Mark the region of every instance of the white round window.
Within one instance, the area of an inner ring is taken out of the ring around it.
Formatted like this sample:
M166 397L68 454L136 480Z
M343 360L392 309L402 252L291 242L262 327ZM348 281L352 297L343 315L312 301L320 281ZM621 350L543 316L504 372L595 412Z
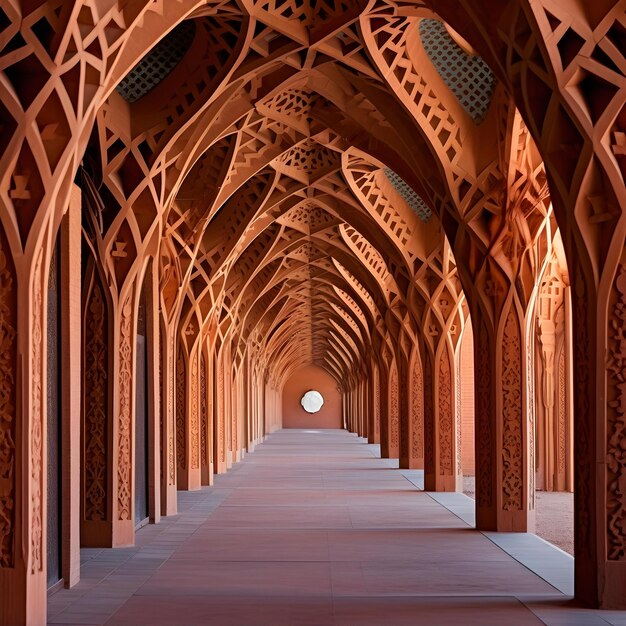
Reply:
M302 396L301 400L301 404L305 411L309 413L317 413L322 407L324 403L324 399L322 395L317 391L313 390L309 390Z

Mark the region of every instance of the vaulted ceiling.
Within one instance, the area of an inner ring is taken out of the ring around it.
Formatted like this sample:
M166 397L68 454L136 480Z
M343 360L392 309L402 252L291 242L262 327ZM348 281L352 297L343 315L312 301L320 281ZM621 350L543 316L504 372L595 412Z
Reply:
M100 249L110 283L121 287L139 271L145 254L158 254L161 270L161 309L189 347L202 335L231 350L236 367L249 355L278 384L298 367L312 362L325 368L344 386L374 351L383 354L390 343L428 341L444 331L458 339L465 319L462 289L454 258L444 233L471 231L487 255L495 220L502 220L502 184L514 163L540 161L526 132L513 148L506 139L519 115L487 66L462 39L419 2L252 1L207 3L172 29L117 86L99 112L83 171L105 200L92 206L92 244ZM536 182L538 199L545 189L545 175Z

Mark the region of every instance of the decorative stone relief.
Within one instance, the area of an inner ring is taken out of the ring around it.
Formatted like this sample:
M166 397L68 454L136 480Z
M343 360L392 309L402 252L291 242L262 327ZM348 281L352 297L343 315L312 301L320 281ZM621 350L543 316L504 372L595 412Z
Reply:
M577 496L575 505L578 524L578 531L575 537L575 553L590 558L591 554L591 507L590 488L591 484L590 467L592 460L587 452L590 433L590 427L587 419L582 417L577 422L574 434L576 441L577 456L575 466L577 485ZM585 285L581 276L582 268L578 267L576 271L576 279L574 292L575 326L575 339L574 343L576 355L574 373L574 387L576 391L576 410L582 416L590 415L590 402L588 394L590 374L590 340L586 324L588 304L588 298L586 294Z
M175 442L176 436L176 419L174 405L175 397L177 402L177 389L175 389L174 361L175 343L173 339L168 351L168 384L169 388L168 409L167 419L169 424L168 433L168 455L169 477L169 485L175 485L176 477L176 461L175 454L176 446Z
M491 507L493 503L492 490L494 435L490 412L491 399L490 397L493 379L489 351L489 334L483 320L480 321L479 340L476 345L475 359L476 367L475 375L477 379L476 388L476 425L479 435L477 443L477 502L480 507Z
M225 428L224 424L225 420L224 401L224 368L222 360L220 359L218 367L218 396L220 399L220 411L218 417L219 427L218 448L219 456L223 464L226 460L225 437Z
M455 367L455 374L454 379L456 393L455 396L456 440L456 474L462 476L463 472L462 461L462 405L461 382L460 364L457 363L457 367Z
M106 519L107 471L107 415L108 397L107 380L108 358L108 331L107 309L98 278L96 278L86 309L84 380L85 397L84 404L84 518L89 521L101 521Z
M191 446L191 468L196 470L199 466L199 426L198 403L198 359L195 355L190 368L190 379L191 407L190 424Z
M206 464L208 461L208 412L207 386L206 363L203 355L200 359L200 428L201 450L201 458L202 464Z
M607 495L607 558L612 561L626 561L626 386L626 265L622 264L619 269L614 288L614 299L609 328L608 399L607 442L607 462L608 468L606 481Z
M132 295L129 294L121 308L120 325L119 381L118 451L117 475L118 483L117 495L118 507L118 520L123 521L132 520L132 493L131 478L132 474L131 455L131 426L132 414L131 409L132 387L132 362L133 354L131 337L132 325Z
M390 445L393 450L397 449L399 442L399 402L398 375L396 369L392 367L389 384L390 386L390 414L389 418L390 422Z
M566 385L567 376L565 352L565 346L563 345L560 351L558 361L558 455L558 471L562 476L566 470L566 461L567 453L566 448L567 426L567 416L566 412L567 406L567 383Z
M16 381L15 371L17 358L16 353L16 282L15 271L11 258L4 232L0 226L0 568L10 568L14 566L15 510L15 475L16 391L15 387Z
M502 485L503 510L523 510L523 471L522 436L523 420L521 402L521 343L519 327L514 313L511 308L506 321L502 341L502 462L503 466Z
M177 463L178 467L182 468L186 467L187 462L185 441L186 437L186 395L185 391L186 379L185 362L182 348L179 348L178 357L176 367L176 447Z
M32 299L32 406L31 447L30 451L31 463L31 573L41 571L43 567L43 523L42 519L43 495L43 418L42 393L43 341L42 322L43 308L42 285L42 253L40 252L35 268Z
M536 494L535 496L535 469L536 465L535 454L536 443L535 442L535 396L534 392L535 388L534 383L534 366L532 354L532 342L529 342L527 349L527 367L526 371L527 375L528 419L529 457L529 467L531 468L529 474L529 487L528 491L529 509L533 510L535 507Z
M434 472L434 420L433 389L433 372L431 362L431 356L426 354L424 360L424 434L425 456L425 465L426 471Z
M454 428L452 403L451 372L449 359L446 350L440 355L439 362L438 399L439 447L440 455L440 462L439 473L443 476L449 476L453 474L454 464Z
M424 427L423 380L419 359L415 359L411 381L411 409L412 431L411 453L413 458L417 459L423 458L424 452L424 440L423 431Z

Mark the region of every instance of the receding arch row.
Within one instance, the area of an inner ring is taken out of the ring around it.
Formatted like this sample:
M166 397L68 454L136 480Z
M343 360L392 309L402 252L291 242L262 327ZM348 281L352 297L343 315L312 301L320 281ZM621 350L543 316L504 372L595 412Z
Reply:
M21 32L8 56L2 91L2 120L11 137L2 156L2 220L9 278L4 298L12 315L21 310L14 336L16 355L6 364L7 377L22 381L24 403L8 407L3 429L19 447L8 446L9 500L16 510L27 510L31 525L12 517L4 535L7 560L17 559L13 545L28 545L22 589L41 588L45 531L41 529L44 453L38 433L45 432L46 412L40 391L47 372L41 340L47 296L44 287L59 225L73 229L75 246L81 237L75 208L81 200L90 224L81 284L94 318L74 310L73 325L103 324L98 291L107 307L108 379L124 381L109 397L110 443L118 447L123 471L111 476L111 507L128 518L128 494L133 492L127 433L134 417L135 339L145 272L150 278L150 299L161 304L148 325L153 340L148 364L153 420L163 410L164 511L170 511L177 478L172 472L178 382L188 385L188 423L213 406L223 427L201 457L200 480L209 481L211 461L224 470L247 438L252 444L262 436L261 417L275 415L275 392L261 398L267 357L256 335L246 356L236 329L250 302L232 304L239 284L231 271L238 255L229 253L232 240L212 265L211 224L249 180L291 149L313 141L345 156L351 145L400 174L439 220L449 240L440 253L416 260L385 227L373 228L376 211L362 203L343 166L317 180L325 165L308 153L303 168L277 162L286 202L299 202L312 188L355 202L355 213L348 226L384 257L393 280L382 280L373 263L334 262L343 290L360 306L344 308L353 318L373 319L369 340L379 359L362 363L359 372L374 381L366 390L362 379L351 377L351 415L362 415L371 405L372 433L379 424L386 454L396 445L406 452L423 392L425 457L436 426L450 423L450 408L428 386L452 376L452 358L468 311L481 357L476 361L477 427L488 444L477 453L479 525L486 527L526 526L532 519L533 473L516 464L502 473L502 444L495 438L503 396L489 392L502 377L523 373L522 405L504 417L533 465L531 376L527 367L538 301L542 318L540 359L545 373L553 359L551 320L566 300L543 289L569 290L562 262L554 269L555 228L550 199L562 232L573 284L573 348L558 357L558 364L576 354L577 395L577 595L588 602L614 607L614 588L603 587L604 571L621 572L625 538L618 532L624 504L616 486L622 473L618 364L623 241L624 164L620 154L624 94L621 2L607 3L582 12L568 2L558 7L512 1L501 4L440 3L433 7L490 65L499 81L484 122L478 127L460 106L435 66L417 61L430 58L419 34L420 20L434 18L428 3L358 3L339 20L310 21L306 12L280 15L285 6L265 11L251 4L181 2L172 7L143 4L77 7L69 12L58 1L8 9L7 37ZM226 58L207 70L213 77L190 86L185 64L173 69L157 88L172 98L141 127L138 112L149 108L144 101L127 108L112 90L164 34L188 17L209 23L207 57ZM187 189L201 155L231 135L236 145L222 145L226 170L207 174L216 192L197 217L178 190L197 198L205 186ZM196 309L205 321L202 358L183 356L185 378L176 369L181 346L194 336L180 320ZM273 115L285 102L283 86L309 86L293 97L303 113ZM335 374L347 372L350 350L333 337ZM261 233L282 212L277 206L254 223ZM281 270L275 261L257 275L257 286ZM49 42L36 25L43 17L56 34ZM513 501L501 502L503 490L522 481ZM332 308L331 318L347 333L351 323ZM367 246L350 238L346 246L357 258ZM247 406L255 406L255 425L241 425ZM607 465L590 463L598 446L606 451ZM71 184L82 160L85 174L78 189ZM26 88L14 78L26 69L33 80ZM30 601L22 591L16 596L24 612ZM19 483L11 467L27 464ZM594 355L610 353L609 366L598 361ZM429 421L436 407L446 420ZM17 568L1 575L20 581ZM259 236L249 231L244 250ZM225 237L238 237L244 221ZM505 360L499 351L502 344L511 351ZM582 40L579 50L564 43Z

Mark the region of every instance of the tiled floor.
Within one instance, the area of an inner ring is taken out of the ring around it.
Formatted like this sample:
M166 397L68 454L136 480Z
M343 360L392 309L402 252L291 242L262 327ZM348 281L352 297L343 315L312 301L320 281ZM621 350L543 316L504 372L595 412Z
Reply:
M180 515L139 530L135 548L112 550L83 550L82 581L72 590L60 590L49 599L49 622L54 624L169 625L295 625L304 624L379 625L452 625L509 626L543 624L554 626L626 625L626 612L595 612L575 608L569 598L558 590L571 588L572 558L532 535L484 535L470 528L472 510L463 494L429 495L418 490L421 474L396 469L398 463L377 458L377 448L344 431L281 431L274 434L224 476L216 477L215 487L192 493L179 493ZM546 580L529 569L539 570Z

